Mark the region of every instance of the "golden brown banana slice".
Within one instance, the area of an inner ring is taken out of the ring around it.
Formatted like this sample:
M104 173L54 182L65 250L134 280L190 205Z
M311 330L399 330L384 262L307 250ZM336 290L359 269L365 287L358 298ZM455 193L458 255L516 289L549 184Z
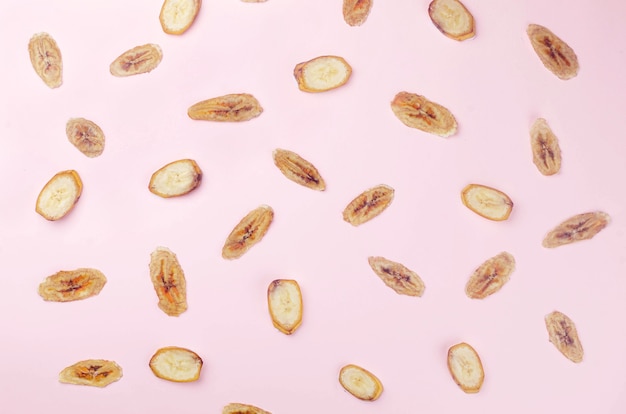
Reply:
M66 124L66 134L70 143L86 156L92 158L97 157L103 153L105 144L105 136L101 128L95 122L82 118L70 118Z
M294 76L301 91L314 93L327 91L338 88L346 83L352 75L352 68L344 58L337 56L320 56L308 61L299 63L294 67Z
M62 85L63 77L63 65L61 52L55 40L47 33L37 33L30 38L28 48L31 63L36 73L49 88L57 88Z
M487 260L476 269L468 281L465 288L466 295L470 298L475 299L483 299L497 292L509 281L511 273L515 270L515 259L509 252L502 252L497 255Z
M558 140L545 119L539 117L533 124L530 129L531 145L533 156L533 162L541 174L548 176L553 175L559 172L561 165L561 152Z
M68 170L60 172L55 175L48 181L39 194L36 203L36 212L46 219L51 221L55 221L61 219L71 211L81 196L83 185L79 175L75 170Z
M178 316L187 310L186 284L186 280L182 269L175 254L167 248L163 247L157 247L157 249L151 253L151 260L149 266L151 280L159 300L158 307L169 316Z
M150 72L159 66L163 56L161 48L155 44L145 44L133 48L123 53L112 62L110 66L110 72L113 76L120 77L126 77Z
M152 357L149 363L151 369L155 376L162 379L174 382L192 382L199 379L203 365L203 361L199 355L189 349L173 346L158 349Z
M499 190L486 186L478 184L471 184L462 189L461 196L463 204L472 211L481 216L487 219L495 221L502 221L508 219L513 209L513 203L509 196Z
M392 201L394 196L394 189L386 185L379 185L365 191L350 202L343 212L343 219L354 226L358 226L371 220L382 213L386 209L388 208Z
M578 363L582 362L584 354L583 348L578 336L577 330L573 321L566 315L558 311L554 311L545 316L545 322L549 337L549 341L567 358L573 362Z
M121 379L123 375L122 368L116 362L102 359L91 359L78 362L63 369L59 374L59 380L62 383L100 387L105 387Z
M325 182L318 171L315 166L294 152L283 149L276 149L273 153L273 157L274 163L285 177L292 181L305 187L320 191L324 191L326 187Z
M259 116L264 111L259 102L253 95L245 93L238 93L236 94L230 94L213 98L199 102L191 106L188 110L188 116L194 120L202 120L218 122L242 122L250 120Z
M442 137L448 137L454 135L457 130L457 124L456 120L450 111L446 108L429 100L423 96L403 91L396 95L391 103L391 108L396 117L406 126L413 128Z
M261 205L246 215L235 227L227 238L222 250L222 257L226 259L236 259L240 257L256 244L261 241L267 232L274 218L274 213L272 207L265 205Z
M267 295L269 312L274 326L283 333L289 335L295 332L302 322L303 307L301 291L299 285L295 280L278 279L271 282L268 288Z
M189 159L183 159L169 163L155 172L152 176L148 187L152 193L164 198L168 198L181 196L187 194L198 187L201 182L202 176L202 172L196 161Z
M98 295L103 288L107 281L105 275L97 269L87 268L79 268L79 269L68 271L60 271L46 278L39 286L38 293L45 301L62 302L67 302L86 299L90 297Z
M461 2L457 0L433 0L429 6L429 15L432 21L440 32L450 38L458 41L462 41L471 38L475 36L475 25L473 16Z
M201 7L201 0L165 0L161 9L159 18L163 31L168 34L178 35L182 34L188 30L195 20Z
M223 408L222 414L271 414L271 413L260 408L252 405L236 403L231 403Z
M358 399L369 401L374 401L378 399L384 390L381 382L374 374L359 366L351 364L345 366L340 370L339 381L343 388Z
M481 360L478 354L473 347L466 343L460 343L449 348L448 353L447 363L449 371L455 383L466 393L475 393L479 392L484 380L484 372Z
M559 78L563 80L571 79L577 75L579 69L579 65L577 56L571 47L547 28L536 24L530 24L527 28L527 34L534 50L545 67Z
M372 269L380 278L385 284L399 294L403 295L420 297L424 294L425 286L421 278L417 274L400 263L394 262L383 257L369 257L368 262Z
M610 222L610 217L607 213L600 211L596 211L579 214L571 217L561 223L546 235L542 243L543 247L550 248L554 248L565 245L592 238L607 226Z
M373 4L373 0L343 0L343 16L344 20L348 25L353 26L360 26L366 21L368 17Z

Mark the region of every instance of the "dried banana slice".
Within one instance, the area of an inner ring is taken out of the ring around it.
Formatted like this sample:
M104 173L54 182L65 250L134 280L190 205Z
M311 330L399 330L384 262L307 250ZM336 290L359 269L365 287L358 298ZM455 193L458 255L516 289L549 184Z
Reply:
M380 278L385 284L399 294L403 295L420 297L424 294L425 286L421 278L417 274L400 263L394 262L383 257L369 257L368 262L372 269Z
M155 44L145 44L133 48L123 53L112 62L110 66L110 72L113 76L120 77L126 77L150 72L156 68L160 63L163 57L161 48Z
M549 337L549 341L567 358L573 362L578 363L582 362L584 354L583 348L578 336L577 330L573 321L566 315L558 311L555 311L545 316L545 322Z
M223 408L222 414L271 414L271 413L260 408L252 405L236 403L231 403Z
M303 307L301 291L299 285L295 280L278 279L271 282L268 288L267 295L269 312L274 326L283 333L289 335L295 332L302 322Z
M200 10L202 1L200 0L165 0L161 9L159 18L163 31L168 34L178 35L182 34L188 30L195 20Z
M91 158L97 157L103 153L105 144L105 136L101 128L95 122L82 118L70 118L66 124L66 134L69 141L75 147L82 153L88 157Z
M610 222L610 217L607 213L600 211L596 211L579 214L569 218L550 231L545 237L542 243L543 247L549 248L553 248L592 238L607 226Z
M100 387L105 387L121 379L123 375L122 368L116 362L102 359L91 359L78 362L62 370L59 374L59 380L62 383Z
M259 102L253 95L245 93L238 93L236 94L230 94L213 98L199 102L191 106L188 110L188 116L194 120L202 120L220 122L242 122L250 120L259 116L264 111Z
M531 145L533 156L533 162L536 166L541 174L548 176L558 173L561 167L561 152L558 140L545 119L539 117L533 124L530 129Z
M246 215L235 227L227 238L222 250L222 257L226 259L237 259L247 252L251 247L260 242L267 232L274 218L274 213L272 207L265 205L261 205Z
M79 268L79 269L68 271L60 271L46 278L39 286L38 293L45 301L62 302L67 302L81 300L98 295L103 288L107 281L105 275L97 269L87 268Z
M534 50L545 67L559 78L565 80L575 77L578 73L579 65L577 56L571 47L547 28L536 24L530 24L527 28L527 34Z
M151 254L151 258L149 266L151 280L159 300L158 307L169 316L178 316L187 310L186 285L186 280L182 269L175 254L167 248L163 247L158 247Z
M449 371L456 384L466 393L478 393L484 381L484 371L480 357L473 347L466 343L460 343L449 348L447 362Z
M371 220L382 213L392 202L394 195L394 189L386 185L379 185L365 191L350 202L343 212L343 219L354 226L358 226Z
M294 152L282 149L276 149L273 153L273 157L274 163L285 177L296 183L309 188L320 191L324 191L326 187L325 182L318 171L315 166Z
M152 176L148 187L152 193L164 198L168 198L181 196L187 194L199 186L202 178L202 172L196 161L189 159L182 159L168 164L156 171Z
M338 88L346 83L352 75L352 68L344 58L337 56L320 56L308 61L299 63L294 67L294 76L301 91L314 93L319 92L323 92Z
M57 88L62 85L63 77L63 65L61 52L55 40L47 33L41 33L34 34L29 41L28 48L31 63L34 69L37 74L49 88Z
M515 259L509 252L502 252L497 255L489 259L476 269L468 281L465 288L466 295L470 298L475 299L483 299L497 292L509 281L511 273L515 270Z
M359 26L363 24L367 19L371 10L373 4L373 0L343 0L343 16L344 20L348 25L353 26Z
M203 361L199 355L189 349L173 346L158 349L152 357L149 363L151 369L155 376L162 379L174 382L192 382L199 379L203 365Z
M429 100L423 96L403 91L396 95L391 103L391 108L396 117L406 126L413 128L442 137L448 137L454 135L457 130L457 124L456 120L450 111L446 108Z
M471 184L462 189L461 196L463 204L472 211L481 216L490 220L497 221L508 220L513 208L513 203L509 196L502 192L493 188L487 186L476 184Z
M46 219L51 221L55 221L61 219L71 211L81 196L83 185L79 175L75 170L66 170L58 173L48 181L39 194L36 203L36 212Z
M466 40L475 37L475 25L473 16L461 2L457 0L433 0L429 6L429 16L439 31L449 38L459 41Z
M340 370L339 381L343 388L358 399L369 401L374 401L378 399L384 390L381 382L374 374L359 366L351 364L345 366Z

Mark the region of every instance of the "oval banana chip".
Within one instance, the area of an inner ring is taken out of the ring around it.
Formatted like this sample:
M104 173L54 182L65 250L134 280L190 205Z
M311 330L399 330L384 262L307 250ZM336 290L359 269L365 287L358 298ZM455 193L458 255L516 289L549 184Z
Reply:
M189 349L173 346L158 349L149 362L149 366L156 377L173 382L192 382L199 379L203 365L203 361L199 355Z
M238 93L236 94L230 94L208 99L197 103L188 108L188 115L191 119L218 122L242 122L250 120L262 115L263 109L259 102L253 95L245 93Z
M494 221L503 221L508 219L513 209L513 203L508 195L496 189L486 186L478 184L471 184L462 189L461 196L463 204L472 211L485 218Z
M376 376L367 370L357 365L350 364L345 366L340 370L339 381L343 388L358 399L369 401L374 401L378 399L384 390L382 383Z
M283 149L276 149L273 153L273 157L274 163L285 177L294 182L305 187L320 191L324 191L326 187L325 183L315 166L294 152Z
M152 174L148 188L150 192L164 198L178 197L189 193L200 185L202 177L202 171L194 159L183 159L169 163Z
M543 247L549 248L553 248L581 241L591 239L606 227L610 222L611 218L607 213L600 211L594 211L575 215L562 222L548 233L545 237L542 243Z
M72 169L66 171L62 171L54 175L46 184L39 194L36 203L36 212L46 219L52 221L58 220L64 217L72 210L79 199L82 193L83 184L78 173Z
M297 64L294 69L294 76L298 86L301 91L314 93L327 91L338 88L346 83L352 75L352 68L344 58L337 56L320 56L308 61Z
M481 266L477 268L468 281L465 288L466 295L470 298L475 299L483 299L497 292L509 281L511 273L515 270L515 259L509 252L502 252L484 262Z
M434 0L430 3L428 12L432 21L439 31L449 38L459 41L466 40L475 37L475 25L473 16L459 0Z
M102 359L91 359L78 362L62 370L59 374L59 380L61 383L99 387L105 387L121 379L123 375L122 368L116 362Z
M118 56L110 65L110 72L113 76L120 77L127 77L150 72L159 66L163 56L162 51L159 45L155 44L146 44L132 48Z
M261 205L246 215L235 227L227 238L222 250L222 257L226 259L235 259L239 258L248 251L251 247L260 242L267 232L274 218L274 213L272 207L265 205Z
M443 106L429 100L423 96L403 91L396 94L391 104L391 108L394 114L404 125L432 134L442 137L448 137L454 135L457 131L457 121L451 112Z
M541 174L548 176L556 174L560 171L562 159L561 152L558 140L545 119L539 117L533 124L530 129L531 145L533 156L533 162Z
M342 9L344 21L350 26L359 26L363 24L367 19L371 10L373 4L373 0L343 0L343 5Z
M394 262L383 257L368 257L368 263L372 269L386 285L392 289L397 293L403 295L420 297L424 294L425 286L421 278L417 274L400 263Z
M33 35L29 41L28 48L31 63L36 73L48 87L53 89L61 86L63 81L63 64L61 52L55 40L47 33L42 32Z
M371 220L379 215L388 208L392 201L395 193L394 189L386 185L382 184L365 191L351 201L343 211L343 219L354 226L358 226Z
M271 414L271 413L253 405L236 403L231 403L224 407L221 414Z
M159 300L158 307L169 316L178 316L186 311L188 307L186 293L186 280L182 269L175 254L167 248L163 247L159 247L151 253L151 258L149 268L151 280Z
M449 348L447 362L449 371L455 383L466 393L475 393L479 392L484 380L484 371L480 357L473 347L466 343L460 343Z
M47 277L39 286L38 293L45 301L62 302L67 302L81 300L89 298L98 295L105 285L107 280L104 274L97 269L87 268L79 268L79 269L68 271L60 271L53 275Z
M574 363L578 363L582 362L584 355L584 351L578 335L576 327L573 321L566 315L558 311L554 311L545 316L545 323L549 336L549 340L561 354Z
M271 282L268 288L267 295L269 312L274 326L280 331L288 335L293 334L302 322L303 308L301 291L298 283L294 280L279 279Z
M179 35L187 31L191 26L195 20L200 10L202 1L200 0L165 0L162 6L160 13L159 18L163 31L168 34Z
M573 49L565 42L551 31L545 27L537 24L530 24L527 28L527 34L534 50L546 68L560 79L567 80L577 76L579 68L578 58Z
M105 136L101 128L95 122L82 118L70 118L66 124L66 134L70 143L86 156L90 158L98 157L103 153L105 144Z

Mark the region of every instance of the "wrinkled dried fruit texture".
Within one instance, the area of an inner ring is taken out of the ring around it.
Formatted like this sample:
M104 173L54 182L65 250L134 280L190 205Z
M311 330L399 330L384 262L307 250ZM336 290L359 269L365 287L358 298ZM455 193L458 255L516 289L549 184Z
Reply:
M549 126L545 119L539 117L533 124L530 129L531 145L533 156L533 162L542 175L549 176L558 173L561 167L561 152L558 139Z
M509 196L502 192L493 188L487 186L476 184L471 184L462 189L461 196L463 204L472 211L481 216L487 219L495 221L502 221L508 219L513 209L513 203Z
M497 292L509 281L511 273L515 270L515 259L509 252L503 252L484 262L481 266L477 268L468 281L465 288L466 295L470 298L475 299L483 299Z
M273 220L274 216L273 210L270 206L262 205L246 215L235 227L227 238L222 250L222 257L226 259L235 259L240 257L249 250L252 246L261 241L267 232Z
M449 349L447 362L449 371L455 383L466 393L475 393L479 392L484 380L484 371L480 357L473 347L466 343L460 343L453 346Z
M424 294L425 287L424 283L417 274L400 263L394 262L383 257L369 257L368 262L372 269L380 278L385 284L399 294L403 295L420 297Z
M159 18L163 31L168 34L180 35L188 30L195 20L201 7L201 0L165 0L162 6Z
M445 36L458 41L462 41L471 38L475 36L475 25L473 16L461 2L457 0L433 0L429 6L429 15L432 21L435 25Z
M292 181L305 187L320 191L324 191L326 187L325 182L314 165L297 154L288 150L280 149L276 149L273 153L273 157L274 163L285 177Z
M363 368L352 364L350 364L345 366L340 370L339 381L343 388L358 399L369 401L374 401L378 399L384 390L382 383L375 375Z
M252 405L236 403L231 403L223 408L222 414L271 414L271 413L260 408Z
M167 164L152 175L149 185L149 190L154 194L164 198L168 198L181 196L187 194L198 187L201 182L202 176L202 172L196 161L189 159L183 159Z
M457 124L456 120L450 111L446 108L436 103L430 101L423 96L407 92L401 92L396 95L391 103L392 110L396 117L406 126L413 128L442 137L448 137L454 135L457 130Z
M343 17L346 23L351 26L360 26L366 21L371 9L373 4L373 0L343 0Z
M338 88L346 83L349 79L352 72L352 68L344 58L337 56L320 56L311 60L297 64L294 69L294 76L301 91L314 93L327 91Z
M545 316L545 322L549 337L549 341L568 359L576 363L582 362L584 354L584 350L580 341L578 335L574 322L566 315L558 311L555 311Z
M110 72L113 76L120 77L124 77L147 73L155 69L160 63L162 59L162 52L160 47L155 44L147 44L135 47L123 53L110 64Z
M221 122L241 122L250 120L259 116L264 111L259 102L253 95L244 93L238 94L231 94L213 98L199 102L191 106L188 110L188 115L191 119Z
M47 33L38 33L31 38L28 45L29 54L31 63L35 71L48 87L53 88L57 88L61 86L62 82L63 68L61 52L55 40Z
M268 288L267 295L269 312L274 326L283 333L289 335L295 332L302 322L303 308L301 291L298 283L294 280L279 279L271 282Z
M554 248L580 241L591 239L608 225L610 221L610 217L606 212L597 211L579 214L569 218L550 231L545 237L542 243L543 247L550 248Z
M81 361L62 370L59 374L59 380L61 383L92 386L99 387L104 387L121 379L123 375L122 369L116 362L99 359L90 359Z
M199 379L201 371L203 365L203 361L199 355L189 349L171 346L159 349L152 357L149 363L151 369L155 376L162 379L174 382L192 382Z
M178 316L187 310L186 285L186 280L182 269L175 254L165 247L159 247L151 253L151 260L149 265L150 277L159 300L158 307L170 316Z
M36 202L36 212L46 219L51 221L55 221L61 219L71 211L79 199L82 193L83 184L77 172L73 170L66 170L58 173L49 180L41 191Z
M66 124L66 134L69 141L73 145L82 153L88 157L92 158L97 157L102 154L105 144L105 136L101 128L92 121L82 118L71 118Z
M358 226L371 220L382 213L392 202L394 195L394 189L386 185L379 185L365 191L350 202L343 212L343 219L354 226Z
M39 294L45 301L62 302L67 302L86 299L93 296L98 295L103 288L107 281L105 275L97 269L85 268L68 271L60 271L53 275L47 277L39 286Z
M534 24L530 24L527 28L527 32L533 48L540 59L544 66L559 78L563 80L571 79L577 75L579 68L578 58L572 48L548 29L542 26Z

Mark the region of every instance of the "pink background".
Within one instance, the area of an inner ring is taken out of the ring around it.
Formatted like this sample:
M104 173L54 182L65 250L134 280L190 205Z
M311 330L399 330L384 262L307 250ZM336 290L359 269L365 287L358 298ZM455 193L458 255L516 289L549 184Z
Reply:
M1 401L3 412L132 413L219 413L228 402L252 403L274 413L356 413L457 412L472 413L574 412L621 413L626 412L625 225L626 142L621 125L626 101L624 4L606 1L482 0L464 2L476 19L477 37L461 43L444 37L428 19L428 0L376 1L365 25L351 28L342 20L341 1L280 1L252 4L231 0L205 0L194 26L182 36L165 35L158 22L161 0L59 1L6 2L0 15L3 89L0 100L0 166L3 178L2 229L3 298L0 303ZM166 246L177 254L187 278L189 310L176 319L159 310L148 272L149 255L157 246ZM458 135L445 139L403 126L394 116L388 103L402 90L421 94L451 110L459 122ZM36 289L48 274L80 267L95 267L109 278L100 296L73 303L44 303ZM582 65L578 77L563 82L546 70L534 53L524 31L529 22L547 26L571 45ZM266 109L260 117L240 125L189 120L186 108L201 100L238 91L254 94ZM352 79L341 89L319 94L299 92L291 71L297 63L325 54L342 55L353 67ZM64 169L77 169L84 182L83 196L68 217L48 223L33 210L38 193L51 176ZM303 291L305 312L302 326L290 337L273 328L267 311L266 288L276 278L296 278ZM221 248L228 233L245 214L262 203L274 207L276 218L265 238L238 261L221 259ZM146 190L151 174L166 163L183 158L195 158L205 174L200 188L185 197L165 200ZM544 233L569 216L598 209L608 212L614 221L593 240L552 250L541 248ZM156 378L147 365L156 349L171 345L191 348L205 360L200 381L179 385ZM518 265L508 285L482 302L466 298L463 286L477 265L503 250L514 254ZM453 383L446 366L446 349L463 340L473 345L483 360L486 378L480 394L466 395ZM60 89L49 90L33 71L26 51L29 38L42 30L54 36L63 54L64 80ZM472 181L504 190L516 204L509 221L491 223L461 205L460 189ZM545 178L532 165L528 129L538 116L546 118L560 140L564 164L559 175ZM65 367L86 358L113 359L123 367L124 378L104 389L59 384L58 372ZM371 254L384 256L417 271L427 286L422 299L397 295L376 277L366 262ZM396 190L394 202L382 215L356 229L341 219L342 210L359 192L383 182ZM586 354L581 365L568 361L548 341L543 316L556 308L575 320ZM273 165L271 154L274 148L289 148L315 164L327 182L326 192L315 192L288 181ZM159 67L149 74L117 79L109 74L109 64L122 52L143 43L159 43L165 55ZM102 157L88 160L67 141L64 124L72 117L85 117L99 124L108 139ZM361 402L343 390L337 380L339 369L350 362L376 373L386 390L376 402Z

